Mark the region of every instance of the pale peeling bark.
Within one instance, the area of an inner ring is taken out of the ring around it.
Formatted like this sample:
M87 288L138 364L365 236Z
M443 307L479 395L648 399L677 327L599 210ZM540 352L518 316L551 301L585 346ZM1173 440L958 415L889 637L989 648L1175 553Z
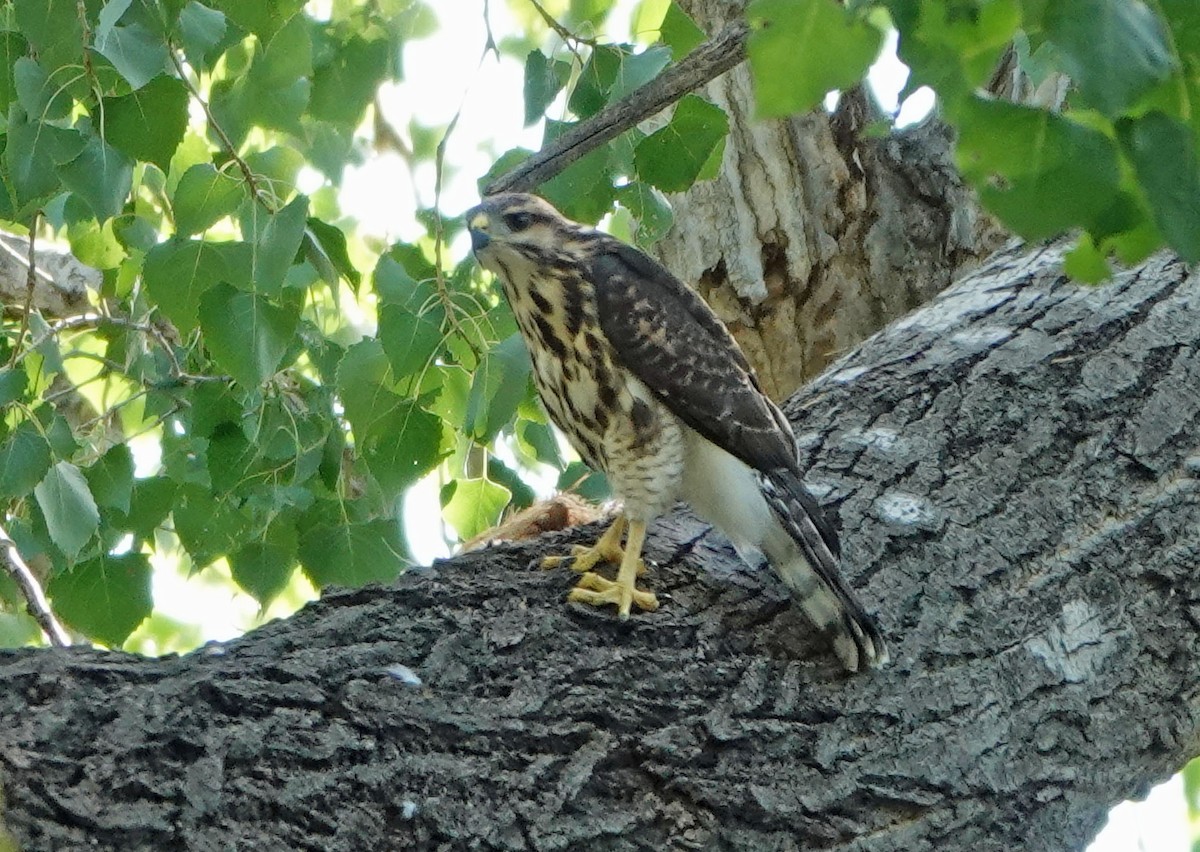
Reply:
M89 304L88 292L99 288L101 275L99 271L85 265L67 251L54 247L43 246L40 241L35 241L35 283L31 307L45 317L61 318L86 311ZM28 237L0 231L0 300L8 312L18 313L22 311L28 298Z
M820 111L783 120L755 121L750 69L744 63L709 84L703 92L726 111L731 127L719 176L671 199L678 224L653 249L666 266L701 292L730 328L758 370L767 391L781 400L871 333L932 297L1000 246L1006 235L981 208L954 168L949 129L938 121L877 138L863 133L873 111L861 90L847 95L833 116ZM742 3L729 0L695 0L683 4L704 29L713 33L741 14Z
M1143 791L1200 752L1200 585L1200 280L1164 256L1095 290L1066 283L1057 248L1009 251L910 317L883 330L793 400L789 407L811 468L809 479L842 531L847 573L889 637L895 662L881 672L847 678L769 573L742 567L721 538L684 512L654 526L647 554L659 563L646 577L665 606L621 624L609 614L564 604L571 574L529 567L539 556L596 535L596 528L476 552L405 576L396 587L331 593L294 617L182 658L151 660L78 648L0 653L0 752L8 825L26 851L91 849L420 850L1076 850L1094 834L1112 803Z

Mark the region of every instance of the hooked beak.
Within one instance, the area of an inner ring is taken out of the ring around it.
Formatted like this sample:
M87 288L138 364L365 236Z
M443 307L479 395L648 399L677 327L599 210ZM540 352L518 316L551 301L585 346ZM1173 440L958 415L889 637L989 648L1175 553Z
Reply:
M487 247L491 240L490 235L486 232L490 222L487 214L478 206L468 211L466 215L467 226L471 238L472 250L478 252Z

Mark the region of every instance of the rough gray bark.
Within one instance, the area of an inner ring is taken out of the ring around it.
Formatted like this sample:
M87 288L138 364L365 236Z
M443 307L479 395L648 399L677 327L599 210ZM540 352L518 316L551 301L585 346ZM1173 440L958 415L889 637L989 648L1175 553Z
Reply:
M719 175L671 198L677 224L652 250L684 281L695 285L730 328L758 370L768 392L781 400L869 335L928 300L1000 246L1006 235L978 203L955 169L950 129L936 121L879 136L863 132L881 115L861 88L844 95L834 115L820 110L779 120L753 121L754 99L750 70L744 63L706 85L705 94L728 114L731 126ZM741 17L746 0L688 0L682 5L710 33Z
M182 658L151 660L78 648L0 653L0 755L9 827L26 850L122 849L865 850L1069 850L1083 847L1113 802L1141 792L1200 751L1200 589L1194 580L1200 542L1200 280L1174 259L1159 257L1103 288L1079 288L1061 278L1060 247L1007 251L919 311L879 333L792 401L789 410L812 465L810 479L842 530L847 571L889 636L895 662L882 672L847 679L769 574L736 564L724 542L685 512L655 526L648 552L660 565L647 577L666 606L626 622L562 602L572 576L528 567L537 556L596 534L593 529L481 551L407 575L394 587L331 593L292 618Z
M98 289L101 279L99 271L86 266L68 252L58 248L42 246L39 241L35 241L36 280L31 306L45 317L65 317L88 309L88 291ZM0 231L0 300L9 310L18 311L23 307L28 297L28 237Z

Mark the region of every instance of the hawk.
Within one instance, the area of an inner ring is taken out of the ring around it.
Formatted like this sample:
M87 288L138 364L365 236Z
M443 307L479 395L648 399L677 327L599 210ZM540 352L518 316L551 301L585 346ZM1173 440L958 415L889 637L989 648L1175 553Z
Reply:
M535 384L551 417L587 465L604 472L623 507L620 515L592 547L576 547L572 557L545 559L549 567L566 561L583 574L568 600L595 605L615 604L622 619L633 609L654 610L659 605L653 593L637 587L636 579L644 570L641 554L648 524L680 498L729 537L742 555L763 554L817 627L831 632L836 654L850 671L883 665L889 657L881 633L839 573L839 545L836 533L804 485L793 431L779 408L763 394L755 374L735 340L704 301L652 258L609 235L567 219L546 201L532 195L512 193L489 196L465 214L474 253L479 263L499 278L531 356ZM602 561L620 565L615 583L590 570Z

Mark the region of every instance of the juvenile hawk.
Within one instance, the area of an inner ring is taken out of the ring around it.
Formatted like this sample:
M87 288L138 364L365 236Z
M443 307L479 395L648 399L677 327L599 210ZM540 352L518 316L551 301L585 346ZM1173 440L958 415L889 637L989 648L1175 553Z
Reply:
M647 524L681 498L730 537L741 553L763 552L815 625L833 632L836 654L851 671L885 664L888 652L878 628L838 572L838 538L802 482L794 436L785 415L761 392L756 376L735 341L704 301L650 257L610 236L566 219L548 203L528 194L502 194L486 198L465 216L479 264L499 277L530 352L536 384L549 413L587 464L606 473L624 511L592 548L576 548L572 567L584 573L569 599L594 605L615 604L624 619L634 605L650 611L658 606L654 593L636 588ZM602 560L620 563L615 583L589 570Z

